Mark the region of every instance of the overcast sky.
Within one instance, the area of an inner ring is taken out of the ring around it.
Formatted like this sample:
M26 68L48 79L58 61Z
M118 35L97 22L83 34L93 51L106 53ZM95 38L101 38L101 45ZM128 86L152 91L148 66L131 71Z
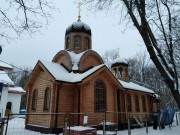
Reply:
M3 51L1 55L0 54L0 59L14 65L19 66L27 66L33 68L39 59L51 61L57 52L64 49L64 43L65 31L68 26L77 20L77 6L74 2L74 0L70 1L71 0L57 0L55 4L57 8L59 8L61 12L56 12L52 15L54 19L50 23L47 28L40 29L42 34L37 34L32 37L25 36L21 39L11 43L3 46ZM124 29L124 24L119 24L119 15L112 13L93 13L87 10L86 6L81 6L81 21L87 24L91 27L92 35L92 49L102 55L106 50L110 50L119 48L120 52L120 58L128 58L135 55L137 52L145 50L142 40L139 34L136 30L128 29L123 34L122 32Z

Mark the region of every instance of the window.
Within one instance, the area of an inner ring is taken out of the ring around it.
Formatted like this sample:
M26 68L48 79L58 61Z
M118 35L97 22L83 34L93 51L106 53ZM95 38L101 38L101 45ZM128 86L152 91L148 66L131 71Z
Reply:
M135 95L135 103L136 111L139 112L140 111L139 106L139 100L137 95Z
M96 111L105 111L106 107L105 109L105 97L106 99L105 92L105 85L103 81L101 80L99 80L95 82L95 107Z
M12 102L8 102L6 105L6 109L9 110L11 110L12 104Z
M32 105L31 110L35 110L34 111L36 110L37 102L37 90L35 90L33 91L32 100Z
M127 100L126 99L127 103L127 111L130 112L132 111L131 101L131 97L130 94L127 94L127 98L126 96Z
M49 87L47 87L45 91L44 102L44 110L45 110L49 111L50 105L51 95L51 91Z
M89 49L89 38L87 36L85 39L85 48L86 50Z
M67 37L66 42L66 49L69 49L70 47L70 39L71 38Z
M143 111L146 112L146 103L145 96L142 96L142 99Z
M80 36L76 35L78 36L75 36L75 49L79 49L80 47Z

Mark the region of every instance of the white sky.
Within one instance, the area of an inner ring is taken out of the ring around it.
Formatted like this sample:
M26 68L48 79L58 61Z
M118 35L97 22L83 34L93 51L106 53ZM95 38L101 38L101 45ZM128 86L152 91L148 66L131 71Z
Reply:
M56 12L52 15L54 19L50 23L47 28L41 29L41 34L33 35L33 38L25 36L21 39L6 45L3 48L2 54L0 55L0 59L14 65L19 66L27 66L33 68L39 59L51 61L57 52L64 49L64 41L65 31L68 26L77 20L77 6L74 2L74 0L70 1L71 0L63 0L65 1L58 0L55 4L57 8L59 8L61 12ZM107 14L105 13L93 13L87 10L86 6L81 6L81 21L82 21L90 26L92 33L92 49L99 53L101 56L106 50L110 50L120 48L120 58L127 58L133 56L138 52L145 50L142 40L139 34L136 29L132 30L128 28L123 34L122 32L124 29L124 24L119 25L119 15L112 13Z

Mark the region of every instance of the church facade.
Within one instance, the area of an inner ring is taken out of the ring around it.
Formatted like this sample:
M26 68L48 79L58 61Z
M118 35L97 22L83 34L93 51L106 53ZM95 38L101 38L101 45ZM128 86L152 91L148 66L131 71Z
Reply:
M128 81L128 64L117 59L113 62L111 70L107 68L100 55L96 52L92 50L92 44L91 31L90 27L79 19L79 20L70 25L66 30L64 50L59 51L49 63L49 61L39 60L36 65L29 79L26 84L25 88L27 91L28 98L27 109L27 113L40 113L44 114L51 113L63 113L67 114L72 113L97 114L103 114L106 112L145 112L149 113L153 110L157 110L157 105L153 95L156 94L151 90ZM45 129L50 133L54 132L54 129L57 128L60 121L54 115L45 115L38 121L34 121L34 119L38 119L39 116L32 115L26 115L26 129L39 130ZM109 120L115 123L122 123L126 121L126 119L117 119L114 117ZM81 125L81 118L77 116L76 120L73 121L75 125Z

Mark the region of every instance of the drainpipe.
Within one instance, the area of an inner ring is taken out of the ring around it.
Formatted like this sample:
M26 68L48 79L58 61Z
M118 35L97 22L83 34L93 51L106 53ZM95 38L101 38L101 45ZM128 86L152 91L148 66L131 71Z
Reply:
M59 102L59 96L60 90L62 86L63 82L60 82L59 88L58 86L58 82L57 85L57 92L56 103L56 107L55 114L56 112L55 119L55 128L57 128L57 115L59 108L58 104L59 106L58 102L59 104L58 100Z

